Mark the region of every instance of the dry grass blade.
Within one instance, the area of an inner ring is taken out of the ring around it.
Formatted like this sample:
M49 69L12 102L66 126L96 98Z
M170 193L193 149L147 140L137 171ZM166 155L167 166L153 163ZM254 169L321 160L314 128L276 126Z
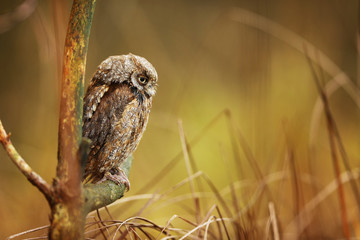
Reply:
M260 183L254 192L245 206L238 212L236 214L234 217L238 218L239 217L245 213L248 213L250 209L254 206L257 201L261 200L261 196L264 191L265 187L266 186L262 183Z
M141 238L133 228L131 227L130 229L133 234L136 240L137 239L141 239ZM141 229L140 226L139 229ZM150 236L149 239L151 239ZM131 237L131 234L130 235Z
M138 195L122 198L117 201L109 206L123 204L121 203L128 202L144 199L149 199L148 202L148 204L152 204L160 200L167 195L172 192L179 188L188 182L192 181L193 179L197 178L203 174L200 170L199 172L196 173L189 177L188 177L169 189L163 193L161 194L154 194L156 193L150 194L144 194ZM140 214L136 214L134 215L138 215ZM143 210L145 210L144 207Z
M227 239L230 240L230 238L229 233L227 229L224 220L223 222L223 218L219 208L217 206L216 208L218 214L219 214L221 222L223 226L226 233Z
M177 189L183 186L188 182L192 180L197 178L203 174L201 171L200 171L178 183L174 186L165 191L161 194L145 194L132 196L123 198L119 200L115 203L113 205L119 205L124 202L127 202L139 200L149 199L149 201L144 205L147 205L151 200L151 204L158 202L169 194L173 192ZM189 199L193 199L193 195L194 195L198 198L212 198L213 194L209 192L195 192L194 194L190 193L188 193L167 199L156 206L153 206L150 210L148 207L147 213L155 212L165 207L181 201Z
M126 224L129 220L130 221L136 219L143 219L138 217L133 217L131 218L130 218L121 223L117 228L117 229L114 234L113 236L113 240L115 240L116 234L119 230L120 232L120 229L125 223L126 231L121 235L120 239L126 238L125 237L129 231L128 226ZM130 236L131 238L131 235Z
M206 215L203 219L200 224L201 224L207 221L211 218L215 216L211 216L211 214L217 207L217 205L213 205L208 211ZM206 236L205 238L205 234L206 235L208 234L208 230L209 232L209 233L213 238L217 239L215 235L211 230L210 232L208 228L208 226L205 231L204 240L205 239L208 237Z
M153 198L154 196L154 194L139 194L137 195L124 197L113 203L107 206L111 206L121 204L123 203L135 201L149 199ZM158 198L162 195L160 194L158 194L154 197Z
M239 204L239 200L238 200L234 185L234 180L233 182L232 177L228 167L229 165L227 160L224 155L224 151L221 146L221 150L223 158L225 164L224 165L229 179L231 196L234 210L236 213L240 212ZM240 226L241 222L240 216L238 214L234 220L237 223L234 223L238 226ZM238 238L240 238L240 236L238 233ZM229 117L229 121L230 123L230 119ZM230 111L229 112L230 114Z
M159 196L161 196L162 197L174 191L182 186L188 182L194 181L192 180L196 178L197 178L203 175L203 172L201 171L199 171L183 180L178 183L174 186L169 189Z
M275 172L265 176L264 179L268 185L269 184L280 180L286 179L288 177L288 173L286 170L282 170L282 171ZM234 187L234 190L240 191L241 188L252 185L254 182L253 180L249 179L245 179L240 181L235 181L232 183ZM228 186L221 190L220 195L225 196L223 195L231 194L231 190L232 191L230 186Z
M217 207L216 203L215 205L214 205L209 209L207 213L203 219L201 223L203 223L209 219L211 215L211 214Z
M284 133L286 150L285 155L285 166L288 162L289 163L292 179L294 197L295 205L295 209L294 213L295 216L299 214L301 207L302 196L303 196L301 187L299 183L298 171L299 173L301 169L297 169L297 167L295 159L294 149L293 145L288 136L288 135L285 123L283 121L283 131Z
M177 231L181 232L181 229L169 228L165 228L145 218L139 216L130 218L125 221L103 220L104 225L94 229L85 232L86 236L93 233L98 234L100 229L104 229L109 230L111 227L113 230L109 232L113 232L112 239L124 239L128 234L132 238L132 234L135 234L134 236L136 239L140 237L137 233L135 235L136 230L137 229L143 233L147 237L150 239L155 239L151 234L142 228L147 228L155 230L162 234L168 235L167 229L170 229L172 231ZM97 223L95 222L91 223L88 223L88 225L93 225ZM138 221L146 222L146 224L138 223ZM121 227L125 227L125 231L121 231ZM117 237L117 232L121 233L119 237Z
M176 164L180 161L183 156L183 152L181 151L157 174L142 187L136 194L141 193L148 190L156 185L156 183L160 182L160 180L164 178ZM194 147L201 139L210 128L218 121L219 121L220 117L224 115L224 111L222 111L217 115L201 130L199 134L197 134L189 144Z
M233 8L229 13L229 17L233 20L267 33L284 42L298 51L305 54L304 47L304 43L310 51L310 54L307 55L312 61L317 63L327 73L337 82L338 86L342 86L344 89L354 101L360 109L360 91L358 87L354 84L346 73L338 66L325 54L318 48L302 37L270 19L263 16L247 10L239 8ZM317 60L320 59L319 58L323 60L320 64ZM318 55L312 54L316 52L318 53Z
M210 224L212 220L212 219L216 220L216 217L215 216L211 216L207 222L205 223L207 223L205 228L204 239L205 240L207 240L207 237Z
M164 231L165 233L165 231L168 227L169 225L170 227L171 222L178 217L177 215L173 215L167 222L167 223L161 231L157 237L156 240L159 239L159 238Z
M125 239L126 235L129 235L131 240L133 240L133 238L131 234L130 233L132 229L133 228L128 227L130 226L125 225L126 230L125 233L118 239ZM114 236L112 240L115 240L115 234Z
M299 234L310 224L310 219L311 213L315 211L316 207L334 192L338 189L339 184L338 183L338 179L334 179L326 186L312 199L306 204L298 216L290 222L286 228L285 227L284 233L290 237L287 239L293 239L298 236L293 235L295 232ZM347 171L340 174L340 180L342 184L352 180L349 173ZM360 178L360 169L354 169L351 174L355 180ZM295 230L298 229L298 231Z
M172 240L177 239L178 236L168 236L161 239L162 240L166 240L171 239Z
M111 220L115 220L114 219L109 210L107 206L104 207L104 208L107 214L110 218Z
M357 202L358 206L360 206L360 195L357 183L351 174L352 174L351 169L350 162L346 152L345 149L344 145L337 127L335 122L333 119L333 123L335 135L338 145L343 161L345 168L348 172L350 174L350 178L353 179L350 182L355 199ZM360 209L357 210L360 211Z
M222 219L214 219L210 218L209 220L204 223L197 226L195 228L188 232L178 240L181 240L186 239L186 238L191 236L191 234L202 228L207 225L217 221L227 221L231 222L232 220L230 218L226 218L221 220Z
M327 126L328 129L329 141L335 176L338 182L338 194L340 205L342 218L343 232L346 239L350 239L350 230L348 224L347 209L345 199L345 195L343 185L340 180L340 165L337 153L336 146L335 126L334 120L331 113L327 97L321 86L317 75L314 67L308 56L306 54L314 79L315 83L322 100L324 106Z
M181 181L174 186L165 191L161 194L153 193L155 194L149 194L137 195L121 199L115 204L121 204L122 202L137 201L135 200L149 199L148 203L151 201L152 204L159 201L167 195L173 192L187 183L197 178L203 174L201 171L200 171ZM194 193L190 193L191 196L189 198L188 194L184 194L184 195L172 198L174 202L178 202L186 199L193 198L194 194L197 198L204 197L209 197L209 195L205 195L201 193L195 192ZM162 206L166 206L170 204L171 202L172 201L168 200ZM151 209L152 212L155 209Z
M188 152L187 143L181 120L179 120L178 123L180 138L184 156L187 172L189 177L193 175L193 170L191 167L191 165ZM195 195L195 186L193 180L189 181L191 192L193 196L195 207L196 213L196 217L197 223L200 223L200 205L199 200Z
M232 122L231 111L227 109L226 108L225 113L226 119L228 123L229 134L230 140L235 162L237 167L238 178L241 178L243 175L243 169L244 169L241 165L240 151L239 150L238 145L236 141L236 137L234 133L236 132L234 124L233 120Z
M349 95L351 99L353 99L357 107L360 109L360 90L355 86L349 85L351 86L347 86L347 78L345 78L340 74L335 76L330 80L326 83L323 89L327 96L330 98L332 94L336 92L336 90L338 90L340 86L343 86L346 91ZM309 144L310 146L314 146L316 142L318 131L323 110L323 106L321 97L318 97L318 98L315 103L313 108L310 126ZM351 92L350 93L350 88L356 88Z
M37 237L22 239L25 240L35 240L44 239L48 239L48 236L39 236L41 237Z
M302 197L303 197L302 189L298 178L298 171L294 157L294 153L292 149L288 149L288 154L292 179L293 191L295 202L295 215L293 216L297 216L301 210L301 203L303 199Z
M270 190L267 185L264 179L264 177L256 160L247 142L241 133L239 129L237 129L237 134L242 148L249 162L252 167L257 178L259 180L264 184L266 190L267 190L268 195L272 200L272 195Z
M226 213L229 217L233 215L232 214L231 211L227 205L226 201L224 199L219 192L215 186L212 182L210 178L205 174L202 175L202 176L209 186L224 209Z
M277 219L275 211L274 203L272 202L271 201L268 205L270 217L270 220L273 232L273 239L276 240L280 240L279 230L277 222Z
M154 239L151 235L142 229L142 227L138 227L139 230L149 239Z
M97 216L99 219L99 221L97 221L99 227L101 226L99 225L106 226L106 225L103 221L100 214L98 208L96 211ZM101 231L99 231L104 238L104 239L108 239L107 238L104 232L101 228L98 229ZM107 228L104 229L108 230Z
M235 132L240 143L240 145L248 161L254 172L256 177L264 185L269 198L272 199L272 194L265 181L264 178L263 174L253 154L251 149L246 140L239 129L236 127L231 116L230 111L227 111L227 112L226 116L228 120L230 125L231 125L234 132Z
M237 138L239 141L242 149L245 155L249 162L251 167L252 167L257 178L262 180L263 178L263 176L259 167L256 162L255 158L250 148L245 139L240 131L235 125L231 116L231 112L229 111L227 111L226 117L227 117L229 124L230 125L232 130L232 134L236 133L237 134Z
M158 195L156 191L155 193L152 194L152 196L144 205L135 215L139 216L153 203L159 199L155 197Z
M14 239L18 237L22 236L26 234L32 233L46 229L50 228L49 227L49 225L45 225L47 226L43 226L36 228L24 231L25 232L18 233L10 236L6 239L9 240Z

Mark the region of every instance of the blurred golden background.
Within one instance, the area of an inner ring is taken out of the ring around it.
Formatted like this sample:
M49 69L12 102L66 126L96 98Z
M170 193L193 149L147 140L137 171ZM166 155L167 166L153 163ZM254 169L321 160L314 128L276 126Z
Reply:
M255 205L262 213L256 215L267 216L269 197L274 201L280 224L283 231L296 215L296 201L300 210L334 179L327 129L321 108L315 83L304 48L314 57L322 77L322 83L336 82L336 75L345 84L329 95L330 106L353 170L358 168L360 159L360 137L359 84L357 44L358 18L358 2L333 0L325 1L249 0L229 1L130 1L108 0L97 2L90 38L86 72L87 83L100 62L109 56L132 53L145 57L155 66L159 75L159 88L155 97L148 127L136 152L130 175L131 189L125 196L164 191L188 177L184 160L180 159L152 188L137 192L182 150L177 121L182 120L185 133L190 142L200 133L201 139L190 148L198 169L207 174L219 190L227 187L231 181L256 180L256 175L241 148L232 146L232 139L238 135L229 126L224 109L230 110L234 125L240 130L264 176L289 169L289 151L295 163L301 188L301 197L295 197L293 183L288 179L269 184L272 197L264 193ZM33 169L50 182L55 175L57 148L59 93L63 48L71 1L39 1L1 0L0 5L0 117L6 130L12 133L11 138L16 148ZM0 238L48 224L49 209L44 198L19 172L1 147L0 154ZM308 229L308 237L338 238L343 237L337 192L335 191L313 211L311 225ZM162 226L175 214L191 219L191 211L186 211L185 201L157 208L144 215ZM353 235L360 237L359 213L350 188L346 183L345 188L349 222ZM126 212L114 210L114 217L124 220L146 203L143 199ZM250 202L255 186L238 192L241 208ZM220 114L219 118L202 134L204 127ZM188 186L184 186L175 195L190 192Z

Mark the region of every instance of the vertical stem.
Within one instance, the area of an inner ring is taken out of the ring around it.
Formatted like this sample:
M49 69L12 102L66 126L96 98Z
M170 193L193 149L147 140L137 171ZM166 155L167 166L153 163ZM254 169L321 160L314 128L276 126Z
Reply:
M335 128L333 119L331 115L330 114L330 110L328 105L327 98L324 100L324 104L328 130L331 155L333 162L334 173L338 184L338 194L340 205L343 231L345 239L349 240L350 238L350 229L348 223L347 209L346 205L344 187L342 182L341 181L341 177L340 162L339 162L336 148L335 139Z
M81 177L81 165L78 156L78 150L82 135L82 111L84 88L84 81L86 57L90 31L96 0L74 0L71 11L65 43L63 72L61 86L59 128L58 162L57 171L57 177L54 182L55 194L55 202L52 207L52 213L50 233L49 237L52 239L83 239L83 233L84 219L82 218Z
M84 88L84 78L85 72L86 56L92 18L95 7L95 0L74 0L71 12L65 44L63 72L61 87L59 130L58 163L57 176L62 183L63 181L69 189L70 193L76 190L80 186L81 178L80 164L77 158L77 153L82 135L82 111ZM68 170L71 165L71 171Z
M186 167L188 173L189 179L193 174L193 170L191 166L187 145L187 143L181 120L178 120L178 125L180 137L181 142L184 156ZM192 196L194 200L196 211L196 218L198 225L201 221L200 216L200 206L198 197L195 196L195 186L193 180L191 180L189 181L191 192L192 192Z

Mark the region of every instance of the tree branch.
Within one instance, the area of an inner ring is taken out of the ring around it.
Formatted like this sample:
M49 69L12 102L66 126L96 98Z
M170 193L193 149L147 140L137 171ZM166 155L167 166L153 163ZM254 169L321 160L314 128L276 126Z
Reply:
M124 184L120 186L111 181L106 181L99 184L85 184L83 188L83 196L84 200L83 211L84 217L90 212L97 209L101 208L110 204L121 198L124 194L126 188ZM121 167L124 172L128 177L132 163L133 157L128 157L122 165Z
M15 148L12 143L10 139L10 134L7 134L3 126L1 120L0 123L0 141L2 144L7 153L13 162L31 183L41 191L47 199L49 201L51 200L52 196L52 187L38 174L32 170L32 169L20 155Z

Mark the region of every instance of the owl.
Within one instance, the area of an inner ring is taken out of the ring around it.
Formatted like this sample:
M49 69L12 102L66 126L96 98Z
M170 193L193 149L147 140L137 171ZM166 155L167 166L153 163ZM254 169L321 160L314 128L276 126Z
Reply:
M142 57L131 54L126 55L112 56L102 62L93 76L85 95L83 109L83 137L89 138L91 141L90 151L85 164L83 179L84 182L98 183L106 180L110 180L118 184L125 184L128 190L131 184L121 168L121 163L135 151L146 128L153 99L157 88L158 76L156 71L152 64Z

